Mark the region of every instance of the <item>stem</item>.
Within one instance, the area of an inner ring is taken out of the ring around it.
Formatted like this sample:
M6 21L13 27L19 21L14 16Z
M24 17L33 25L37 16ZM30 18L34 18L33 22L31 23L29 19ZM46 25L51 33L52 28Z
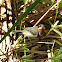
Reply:
M57 6L55 18L54 23L54 25L57 17L59 5L59 0L57 0Z
M26 9L27 0L24 0L24 11L25 13ZM24 50L24 56L26 56L26 50ZM24 45L26 41L25 38L25 34L24 36ZM26 48L25 45L24 48ZM25 24L24 26L25 29ZM25 23L25 19L24 22ZM25 60L24 62L26 62Z

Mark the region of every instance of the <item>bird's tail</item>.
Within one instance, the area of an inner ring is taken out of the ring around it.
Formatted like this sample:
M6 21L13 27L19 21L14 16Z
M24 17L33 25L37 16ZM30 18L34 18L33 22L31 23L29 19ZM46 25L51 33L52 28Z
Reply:
M18 30L14 30L13 29L12 34L18 33L22 33L22 31Z

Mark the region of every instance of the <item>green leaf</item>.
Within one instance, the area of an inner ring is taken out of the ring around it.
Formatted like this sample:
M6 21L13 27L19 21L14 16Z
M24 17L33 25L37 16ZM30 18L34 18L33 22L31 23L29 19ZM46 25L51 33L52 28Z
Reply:
M19 1L23 1L21 0L16 0Z
M34 60L26 59L22 60L28 62L34 62Z
M0 7L3 3L3 1L0 5Z
M55 23L57 17L59 5L59 0L57 0L57 6L55 18L54 23Z
M28 51L29 49L25 47L23 47L20 49Z
M24 17L26 17L27 14L37 5L40 1L41 0L36 0L24 13L20 16L16 23L14 23L12 27L11 27L9 31L8 29L8 31L0 41L0 43L4 40L6 36L8 36L11 31L16 27L14 26L17 26Z
M26 44L17 44L20 46L26 46Z
M56 56L54 54L52 58L55 58Z
M60 3L59 8L62 8L62 3Z
M60 55L55 58L57 59L62 59L62 54L60 54Z
M53 29L56 33L60 35L62 39L62 33L59 31L55 29Z
M34 54L32 53L33 54L25 55L21 58L25 58L24 59L32 57Z
M3 15L1 15L0 18L2 17L6 17Z
M58 15L58 17L62 17L62 15Z
M1 21L0 24L1 27L3 25Z
M20 8L20 6L24 4L24 2L23 2L17 7Z
M61 47L58 52L58 55L61 54L62 51L62 47Z
M61 25L62 23L62 22L60 23Z

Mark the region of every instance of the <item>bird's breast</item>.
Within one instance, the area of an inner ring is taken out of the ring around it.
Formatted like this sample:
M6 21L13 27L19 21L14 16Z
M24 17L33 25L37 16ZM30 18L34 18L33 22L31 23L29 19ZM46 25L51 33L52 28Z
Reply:
M45 29L38 29L38 26L37 29L40 35L42 35L43 34Z

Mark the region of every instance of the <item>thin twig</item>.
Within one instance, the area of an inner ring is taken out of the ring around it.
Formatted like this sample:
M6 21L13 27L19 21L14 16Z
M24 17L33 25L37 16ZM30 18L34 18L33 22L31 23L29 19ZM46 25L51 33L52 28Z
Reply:
M47 34L46 33L46 37L45 35L42 39L46 38L50 33L53 29L52 27Z
M46 13L37 21L33 27L37 25L46 15L50 10L48 9Z
M47 37L50 33L57 25L59 22L60 21L56 21L55 23L46 35L46 36L43 37L43 39Z
M47 12L35 23L33 27L37 25L47 14L49 11L57 5L57 3L55 4L47 10ZM58 1L60 2L61 0Z

